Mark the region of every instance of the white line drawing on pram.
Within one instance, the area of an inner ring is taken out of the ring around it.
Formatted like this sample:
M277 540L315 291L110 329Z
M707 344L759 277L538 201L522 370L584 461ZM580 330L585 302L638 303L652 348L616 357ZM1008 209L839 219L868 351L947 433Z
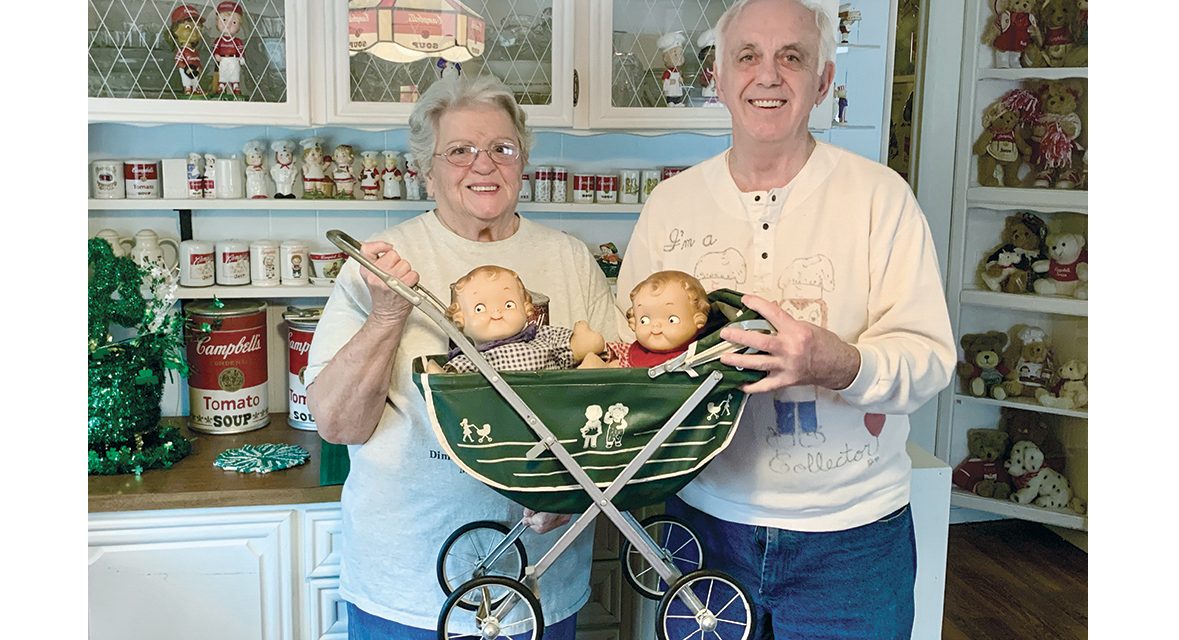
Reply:
M624 435L627 425L625 418L629 411L629 407L621 403L615 403L607 409L604 421L608 425L606 433L605 445L607 449L617 446L621 446L622 436Z
M707 404L708 414L706 419L709 421L717 420L722 413L726 416L731 415L730 402L733 394L729 394L720 404L709 402Z
M594 404L586 407L585 411L586 423L580 430L581 435L584 437L583 448L597 448L597 441L599 436L602 432L601 425L601 419L603 415L603 411L600 405Z
M491 434L491 425L487 423L483 424L481 427L471 423L468 419L464 417L459 425L463 428L463 442L476 441L472 433L479 436L477 442L481 443L493 441Z

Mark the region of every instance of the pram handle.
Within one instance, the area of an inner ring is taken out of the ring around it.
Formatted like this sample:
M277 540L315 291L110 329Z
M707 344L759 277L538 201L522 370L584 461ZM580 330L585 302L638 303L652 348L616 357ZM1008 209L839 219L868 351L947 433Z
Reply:
M668 372L681 371L688 373L691 377L696 377L695 367L717 360L725 353L733 352L745 349L747 353L757 353L755 349L749 349L726 341L722 341L702 351L696 351L697 343L693 343L686 352L648 370L649 378L655 378ZM763 319L752 319L731 323L727 325L750 331L755 331L772 335L776 333L771 323Z
M333 229L326 232L326 237L350 257L362 265L379 278L388 286L416 307L421 307L424 294L440 310L445 309L445 305L429 291L419 286L410 287L397 278L386 273L378 267L362 253L360 242L348 234L340 230Z

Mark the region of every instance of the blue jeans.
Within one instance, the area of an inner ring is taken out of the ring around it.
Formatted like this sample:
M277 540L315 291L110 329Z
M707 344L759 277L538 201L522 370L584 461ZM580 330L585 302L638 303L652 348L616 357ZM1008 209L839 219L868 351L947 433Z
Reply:
M347 602L348 640L438 640L438 631L406 626L366 612L350 602ZM575 640L576 613L554 624L547 625L543 632L543 640Z
M723 571L738 581L752 597L754 629L750 640L839 638L844 639L910 639L914 616L914 588L916 572L916 549L911 511L908 505L870 524L843 531L825 532L802 532L733 523L710 516L673 497L666 504L666 513L684 519L699 538L704 549L704 568Z

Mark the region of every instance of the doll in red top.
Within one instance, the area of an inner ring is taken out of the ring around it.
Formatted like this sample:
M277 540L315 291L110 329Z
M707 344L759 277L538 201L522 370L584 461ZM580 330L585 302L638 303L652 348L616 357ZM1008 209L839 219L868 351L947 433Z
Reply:
M183 4L176 7L170 14L171 31L176 49L174 59L176 67L180 73L181 82L187 96L199 96L204 95L199 83L202 68L202 61L197 50L197 45L200 38L200 28L204 23L204 19L197 8L187 4Z
M230 0L217 4L217 27L220 34L213 47L213 57L217 62L219 74L216 92L222 95L231 94L238 97L241 93L240 85L242 62L244 55L244 45L242 40L236 36L240 32L243 21L243 9L238 2Z
M696 278L682 271L668 270L654 273L632 289L630 296L632 305L627 314L627 320L636 338L634 343L606 342L607 358L601 365L583 363L582 368L604 367L641 368L654 367L683 353L697 337L706 324L710 307L706 291Z

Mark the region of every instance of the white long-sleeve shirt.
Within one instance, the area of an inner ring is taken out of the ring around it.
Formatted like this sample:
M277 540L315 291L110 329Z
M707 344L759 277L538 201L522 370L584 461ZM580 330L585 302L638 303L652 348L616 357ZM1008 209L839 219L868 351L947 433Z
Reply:
M741 192L730 175L725 152L662 182L651 194L634 229L618 280L618 307L627 308L630 288L655 270L678 269L695 275L708 290L726 287L778 301L792 316L827 328L858 349L862 365L852 385L840 392L805 385L752 396L731 445L679 494L688 503L719 518L742 523L806 531L842 530L872 522L908 503L911 464L904 447L909 433L908 415L948 385L957 356L929 227L908 185L889 168L820 141L800 173L786 185L766 191Z

